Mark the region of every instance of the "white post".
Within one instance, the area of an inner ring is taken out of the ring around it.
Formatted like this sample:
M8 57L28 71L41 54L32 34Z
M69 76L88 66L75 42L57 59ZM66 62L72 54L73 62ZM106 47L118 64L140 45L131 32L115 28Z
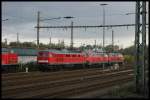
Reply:
M28 73L28 67L26 67L26 73Z

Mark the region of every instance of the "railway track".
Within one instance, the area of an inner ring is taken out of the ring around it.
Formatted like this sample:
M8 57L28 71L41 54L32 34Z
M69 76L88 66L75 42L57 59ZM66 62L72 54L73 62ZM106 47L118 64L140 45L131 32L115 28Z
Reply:
M88 82L88 85L78 86L80 87L69 90L61 92L56 93L52 95L44 96L46 95L40 97L49 98L58 98L69 97L67 98L77 95L81 95L82 93L86 93L87 92L96 90L105 88L113 85L120 84L123 82L126 82L134 80L132 79L134 78L130 76L128 77L123 77L115 79L114 78L109 80L110 81L106 80L108 81L96 81L94 85L94 82L93 84L91 83L89 84Z
M23 75L20 79L18 76L11 76L11 78L7 78L9 77L9 75L2 77L2 98L33 98L42 97L46 98L61 97L65 97L73 95L81 94L83 92L90 91L96 89L105 87L111 85L115 84L119 84L119 81L127 81L132 80L133 77L131 73L133 73L133 70L131 69L124 69L117 71L113 71L105 70L103 73L102 70L95 69L91 69L91 70L82 70L69 71L66 72L68 74L64 74L65 72L61 72L45 73L43 78L43 76L41 72L40 75L34 73L32 77L32 74L25 76L26 77L24 80L24 74L20 74ZM44 77L47 75L47 76L45 79ZM35 79L33 78L36 77ZM29 80L27 79L30 78ZM21 80L20 82L18 81Z
M3 81L4 80L11 80L16 79L29 77L31 74L29 73L32 73L32 76L37 76L37 77L41 76L41 73L42 73L43 77L45 74L45 76L51 74L53 75L54 74L60 73L58 74L63 73L64 74L68 73L68 74L72 73L76 73L84 71L100 70L102 70L102 68L86 68L88 69L84 68L86 69L82 69L67 71L68 70L64 71L65 70L53 72L52 73L50 72L44 72L44 73L40 72L30 72L28 73L24 72L12 73L2 74ZM127 65L125 66L120 66L120 70L125 70L123 69L131 68L131 65ZM107 67L106 71L108 69Z
M16 85L20 85L21 86L23 84L30 84L35 83L40 81L44 81L48 80L48 79L53 81L56 80L60 80L66 78L70 78L83 76L87 76L93 74L91 75L102 74L109 73L113 71L114 71L114 72L118 70L107 70L109 69L103 70L98 69L100 68L97 68L93 69L88 69L82 70L66 71L57 72L49 73L25 73L20 75L20 72L19 74L15 74L8 76L10 77L2 76L2 81L3 79L2 85L3 87L7 86L7 87L11 86L11 87L15 85L16 87ZM125 69L120 69L120 71L123 70Z
M79 88L83 86L87 86L84 84L88 84L91 83L91 82L95 84L95 80L97 83L97 79L100 82L107 79L108 80L110 79L107 77L111 75L104 76L100 76L96 75L98 76L93 76L82 79L80 78L76 78L68 80L64 80L49 82L49 84L43 84L42 86L42 84L38 86L36 84L33 86L26 88L28 87L24 88L20 88L19 90L17 89L18 90L13 89L12 91L9 90L5 91L2 92L6 92L2 94L5 95L12 97L17 97L15 96L19 97L17 96L21 97L25 97L27 96L32 98L33 97L37 97L49 95L53 96L54 92L56 94L59 94L64 91L72 89L76 89L77 87ZM119 76L120 73L116 74L110 76L114 78L115 78ZM124 72L125 76L127 73L128 72ZM54 91L52 92L51 93L50 95L50 90L51 91ZM20 92L24 92L22 93L20 95ZM100 80L98 79L101 78Z
M18 73L14 73L2 74L3 80L7 79L5 80L11 80L23 77L23 78L27 77L31 75L30 73L32 73L32 76L37 76L37 77L41 76L41 73L42 73L43 77L45 75L53 74L51 75L55 74L60 73L69 73L67 74L71 73L82 72L84 70L81 69L77 70L67 71L61 71L51 72L31 72L27 73L23 72ZM99 70L101 70L101 68L94 68L92 69L84 69L85 72L86 71Z
M53 82L62 82L64 79L68 81L68 80L85 79L89 77L95 78L93 77L102 77L102 79L104 75L105 77L111 74L110 72L107 73L94 73L93 72L92 77L90 72L90 75L89 73L85 73L85 74L78 76L80 75L76 76L72 77L74 76L70 77L69 74L67 78L63 76L64 77L49 76L50 77L46 76L49 78L46 78L47 81L47 79L52 81ZM40 86L43 82L46 83L44 80L45 80L44 78L40 77L42 78L39 80L34 80L34 79L29 81L27 80L21 80L24 82L19 83L21 82L15 81L9 83L9 84L5 82L2 84L6 85L2 87L4 87L4 90L12 89L26 87L34 85L35 87L36 83L38 86L38 82L40 82ZM33 82L30 82L31 81ZM22 83L24 84L21 84Z

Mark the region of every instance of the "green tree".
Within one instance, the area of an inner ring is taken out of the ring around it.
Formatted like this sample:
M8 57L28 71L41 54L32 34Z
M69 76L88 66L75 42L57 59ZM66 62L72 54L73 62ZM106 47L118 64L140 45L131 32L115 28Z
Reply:
M107 45L105 48L105 49L107 52L118 51L119 50L119 46L118 45L114 45L112 48L112 45Z
M1 42L2 47L7 47L7 44L5 42Z
M36 46L36 44L32 42L23 42L21 45L21 47L28 47L35 48Z
M131 47L126 48L120 52L123 53L125 55L132 55L133 56L135 52L134 48L135 50L134 46L129 46Z
M11 47L20 47L21 45L21 43L19 42L10 42L9 45Z

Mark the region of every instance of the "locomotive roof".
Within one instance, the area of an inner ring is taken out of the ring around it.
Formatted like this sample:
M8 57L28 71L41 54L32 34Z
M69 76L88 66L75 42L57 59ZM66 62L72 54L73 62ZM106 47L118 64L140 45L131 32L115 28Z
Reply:
M38 51L38 50L30 48L2 48L2 52L4 52L13 51L13 52L18 54L20 56L36 56Z
M53 52L54 53L65 54L63 53L68 54L76 54L81 52L68 50L67 49L59 50L53 49L49 49L47 50L40 50L40 51Z

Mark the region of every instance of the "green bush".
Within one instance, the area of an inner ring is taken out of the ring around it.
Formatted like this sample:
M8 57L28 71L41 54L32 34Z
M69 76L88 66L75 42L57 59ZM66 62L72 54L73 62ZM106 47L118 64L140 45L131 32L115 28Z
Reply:
M124 55L124 59L125 63L134 64L135 60L134 56L130 55Z

